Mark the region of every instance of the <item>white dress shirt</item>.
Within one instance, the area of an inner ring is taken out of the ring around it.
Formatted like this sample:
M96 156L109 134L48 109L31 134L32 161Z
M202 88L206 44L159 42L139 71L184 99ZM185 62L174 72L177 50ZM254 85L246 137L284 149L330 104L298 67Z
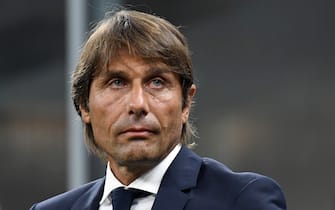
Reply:
M163 177L168 168L177 155L181 148L179 143L159 164L149 171L136 179L131 183L127 186L125 186L121 183L119 181L114 175L109 166L109 162L107 165L105 182L103 195L100 201L100 205L99 210L113 210L112 203L110 195L111 191L119 187L134 188L146 191L152 193L152 194L146 197L135 199L132 204L131 210L151 210L152 207Z

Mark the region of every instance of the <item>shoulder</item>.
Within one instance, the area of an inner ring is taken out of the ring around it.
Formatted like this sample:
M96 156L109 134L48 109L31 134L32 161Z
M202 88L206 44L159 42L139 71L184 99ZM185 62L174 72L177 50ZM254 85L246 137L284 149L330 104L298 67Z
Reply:
M208 158L202 158L202 164L199 172L198 181L205 184L207 189L212 189L213 193L219 195L223 198L227 204L235 209L259 209L257 210L268 209L275 210L286 209L286 207L284 195L278 183L274 180L266 176L260 174L249 172L234 172L225 165L215 160ZM245 207L249 205L249 208Z
M245 184L241 189L235 198L233 203L234 209L245 209L245 205L248 204L252 206L251 210L252 209L260 209L258 210L264 209L279 210L286 209L286 203L284 195L281 188L277 182L270 178L265 176L258 175L258 176L252 179Z
M220 181L222 184L222 181L225 186L233 185L234 187L232 188L242 188L249 183L254 181L258 179L263 179L263 178L267 179L268 178L264 176L256 173L248 172L235 172L233 171L228 167L222 163L210 158L202 158L202 164L200 169L199 178L209 177L210 176L212 181L213 180Z
M47 199L41 202L34 204L31 208L31 210L42 210L46 209L50 210L71 209L74 204L75 203L83 196L88 193L88 192L93 190L95 193L94 197L95 196L99 194L97 192L101 191L104 182L104 178L100 178L102 179L98 179L74 189L55 196Z

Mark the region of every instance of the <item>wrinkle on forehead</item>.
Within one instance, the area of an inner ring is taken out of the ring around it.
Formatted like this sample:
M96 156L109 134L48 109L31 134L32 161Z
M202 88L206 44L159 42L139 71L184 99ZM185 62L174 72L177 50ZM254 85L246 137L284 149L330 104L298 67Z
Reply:
M131 54L125 50L120 50L120 52L114 57L109 59L109 63L102 69L101 73L105 73L113 71L119 71L124 69L125 66L127 70L137 70L129 64L129 60L134 63L138 63L136 67L141 67L145 66L144 71L149 71L155 73L161 73L172 72L171 68L159 59L151 58L145 58Z

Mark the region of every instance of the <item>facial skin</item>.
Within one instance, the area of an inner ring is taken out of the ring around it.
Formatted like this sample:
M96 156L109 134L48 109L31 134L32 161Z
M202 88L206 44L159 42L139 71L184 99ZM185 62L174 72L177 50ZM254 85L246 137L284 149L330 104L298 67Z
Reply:
M107 71L103 71L93 80L90 88L89 103L89 111L81 108L83 122L87 123L91 123L96 143L106 152L111 169L116 177L123 183L127 185L139 176L155 166L160 161L180 142L182 127L183 123L187 122L189 116L191 99L195 93L195 85L190 88L187 106L182 109L182 92L178 75L170 71L166 65L160 62L148 63L140 58L131 56L122 50L119 58L110 63Z

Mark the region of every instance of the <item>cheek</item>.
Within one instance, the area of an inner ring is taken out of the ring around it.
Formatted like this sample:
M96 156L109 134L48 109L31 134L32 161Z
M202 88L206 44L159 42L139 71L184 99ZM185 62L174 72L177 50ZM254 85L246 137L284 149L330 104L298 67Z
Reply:
M159 112L155 115L159 115L160 117L161 124L163 128L168 130L168 132L177 132L182 129L182 124L183 124L181 107L174 103L175 104L165 104L164 108L158 108L157 106L156 111L158 111Z
M175 129L182 126L183 121L182 104L182 100L181 95L177 93L174 91L168 91L158 96L160 97L152 97L152 106L151 104L152 110L150 111L154 112L154 113L161 123L162 127L166 128Z
M113 100L110 96L103 94L98 95L94 96L90 102L90 119L95 136L98 138L98 135L106 135L106 131L107 133L112 127L112 126L119 117L124 106L119 103L121 102L117 100Z
M107 88L106 90L96 93L89 99L91 99L89 104L92 115L99 115L99 118L110 117L117 114L118 113L125 108L125 104L126 104L124 95L120 94L110 94Z

